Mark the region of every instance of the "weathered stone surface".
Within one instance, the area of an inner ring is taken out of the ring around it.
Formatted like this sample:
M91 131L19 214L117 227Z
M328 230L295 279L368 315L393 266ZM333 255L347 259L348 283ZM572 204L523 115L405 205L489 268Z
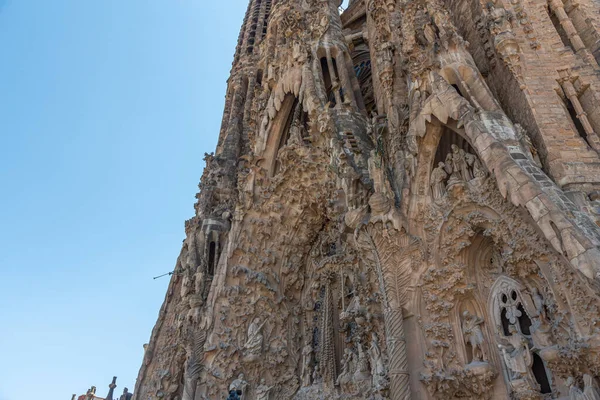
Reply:
M138 400L263 399L487 399L598 398L596 385L600 370L600 167L598 131L600 127L599 8L592 0L540 3L519 0L472 3L464 0L354 0L340 16L336 0L251 0L241 33L228 86L223 122L216 153L207 155L194 215L186 224L186 238L139 373L134 398Z

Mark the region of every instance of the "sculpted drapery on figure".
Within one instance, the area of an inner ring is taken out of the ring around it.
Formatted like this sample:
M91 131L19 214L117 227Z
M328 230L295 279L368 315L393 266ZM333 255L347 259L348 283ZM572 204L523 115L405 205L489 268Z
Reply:
M245 342L244 347L244 361L253 361L257 359L262 354L263 338L262 330L267 321L261 323L259 318L255 318L249 326L248 331L246 344Z
M472 352L472 362L486 361L486 356L483 349L484 337L481 327L484 321L483 319L475 315L473 315L467 310L463 312L462 328L465 341L470 345Z

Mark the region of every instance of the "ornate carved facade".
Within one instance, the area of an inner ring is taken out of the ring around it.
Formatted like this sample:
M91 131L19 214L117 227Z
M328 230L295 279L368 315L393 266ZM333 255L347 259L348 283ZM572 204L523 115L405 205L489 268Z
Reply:
M232 398L253 399L600 399L600 139L600 17L598 4L590 0L498 0L491 2L468 0L354 0L342 14L337 0L251 0L241 31L228 86L222 126L216 153L207 155L194 217L186 222L186 238L139 373L134 398L138 400L195 400Z

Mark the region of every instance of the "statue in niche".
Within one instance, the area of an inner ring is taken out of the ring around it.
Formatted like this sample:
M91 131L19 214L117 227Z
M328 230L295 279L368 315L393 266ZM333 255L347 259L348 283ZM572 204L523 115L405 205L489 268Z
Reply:
M466 181L470 181L472 178L467 161L466 156L466 152L458 147L456 144L451 145L452 153L452 163L454 172L460 175L461 178Z
M374 150L372 150L368 162L368 167L369 173L373 181L373 186L376 193L381 193L387 196L391 191L385 172L381 155Z
M238 378L233 381L229 386L229 392L234 392L238 395L240 400L244 400L246 396L246 389L248 385L248 382L246 381L243 373L238 374Z
M371 368L372 382L372 386L374 390L378 391L383 389L387 387L387 382L386 373L382 356L381 351L378 345L378 337L376 333L372 331L371 338L371 342L369 350Z
M354 368L353 364L354 356L352 351L349 347L344 350L344 355L342 361L342 370L336 382L337 385L339 385L343 393L350 393L353 379Z
M304 347L302 351L303 360L302 369L302 387L307 387L311 385L311 384L313 353L312 343L307 343Z
M462 328L465 342L471 345L472 353L472 358L471 362L483 362L487 361L483 348L484 336L480 325L483 324L484 320L476 315L472 315L467 309L463 313Z
M261 324L259 318L255 318L248 328L248 337L246 342L244 346L244 361L249 362L254 361L259 358L262 352L263 338L262 329L266 323L266 321Z
M547 315L546 314L545 301L538 289L534 287L532 290L532 297L535 308L538 315L542 320L546 320Z
M273 387L274 386L267 386L264 378L262 378L259 385L257 386L256 391L256 400L268 400L270 396L270 392Z
M504 361L510 373L510 379L511 381L525 378L527 376L529 367L532 365L533 361L529 347L528 341L524 336L519 333L514 325L509 325L509 332L512 334L508 338L503 340L504 344L498 344L499 349L501 350Z
M430 183L432 189L433 199L436 200L441 198L445 195L446 191L445 186L445 181L448 176L445 170L445 162L439 162L437 167L433 169L431 174Z
M361 383L371 381L370 371L369 366L369 362L366 354L363 349L362 345L359 341L357 344L358 355L354 355L355 359L357 359L355 363L356 369L353 375L353 381L356 383ZM362 387L364 385L358 385Z
M457 183L461 181L460 171L455 169L454 167L453 158L453 153L451 152L447 154L444 164L445 164L445 170L450 177L449 178L447 182L447 186L450 186Z

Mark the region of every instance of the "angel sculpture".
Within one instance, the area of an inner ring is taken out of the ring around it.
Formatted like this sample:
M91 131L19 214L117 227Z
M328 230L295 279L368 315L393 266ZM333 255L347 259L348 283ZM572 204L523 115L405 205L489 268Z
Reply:
M255 318L248 328L248 338L244 346L244 350L245 357L243 358L247 361L253 361L257 359L260 355L262 351L263 338L262 329L266 323L266 321L261 324L259 318Z

